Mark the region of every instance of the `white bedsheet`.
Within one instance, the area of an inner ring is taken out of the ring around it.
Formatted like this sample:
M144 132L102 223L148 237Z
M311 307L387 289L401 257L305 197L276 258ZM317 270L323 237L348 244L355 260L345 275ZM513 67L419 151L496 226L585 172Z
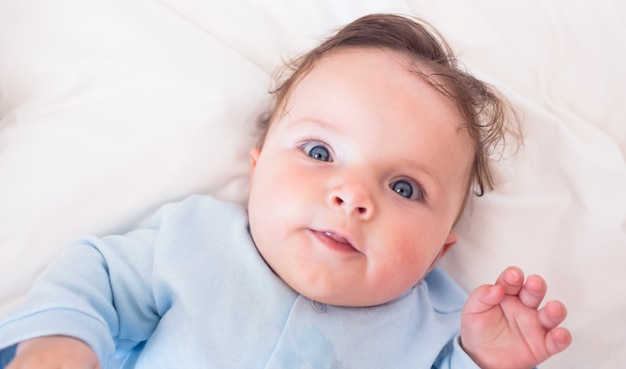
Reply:
M253 141L254 119L264 106L272 71L281 61L309 48L331 29L370 12L397 12L415 14L433 23L449 40L471 72L503 89L522 111L527 137L523 152L500 163L501 183L497 190L473 201L458 226L461 240L442 264L467 289L492 281L503 267L514 263L549 280L549 297L563 300L571 312L566 324L574 333L573 347L546 362L543 368L590 368L613 369L626 367L626 215L626 2L605 0L497 1L476 0L302 1L107 0L103 1L0 0L0 314L19 301L38 273L73 237L86 232L99 234L125 231L160 204L200 191L244 203L247 189L248 150Z

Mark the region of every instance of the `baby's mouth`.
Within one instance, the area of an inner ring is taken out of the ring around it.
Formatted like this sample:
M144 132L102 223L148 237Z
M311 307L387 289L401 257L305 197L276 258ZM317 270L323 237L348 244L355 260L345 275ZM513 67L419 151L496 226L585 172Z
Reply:
M340 243L342 243L350 245L350 242L344 237L338 235L331 232L326 231L325 230L324 235Z
M326 246L333 250L343 252L359 252L359 251L348 238L337 233L330 231L312 231L322 243Z

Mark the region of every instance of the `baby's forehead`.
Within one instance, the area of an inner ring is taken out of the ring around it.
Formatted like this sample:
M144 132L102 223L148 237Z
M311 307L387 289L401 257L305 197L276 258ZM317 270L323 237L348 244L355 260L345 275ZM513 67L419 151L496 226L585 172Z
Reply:
M407 51L400 51L384 47L364 46L346 46L331 50L319 56L297 79L290 87L290 92L298 88L302 81L323 76L325 72L337 65L343 66L358 63L360 68L369 68L373 78L378 73L384 72L383 65L388 68L389 64L384 62L391 61L402 70L426 82L421 88L433 88L438 91L457 108L457 101L444 87L455 82L449 77L454 75L454 71L448 71L449 68L443 67L418 55L411 54ZM363 59L374 60L380 60L380 63L360 63Z
M463 120L454 101L433 86L426 76L421 72L416 72L402 59L402 55L387 50L368 48L351 48L344 50L339 50L322 58L294 85L284 110L295 117L309 116L339 124L344 120L358 120L366 129L379 126L379 121L394 124L396 128L411 125L440 124L442 129L455 129L461 137L468 133L463 129ZM408 131L413 131L410 127L406 127Z
M303 89L303 85L310 85L322 78L326 84L327 89L320 89L316 92L330 95L332 88L341 88L340 81L346 84L360 83L364 89L376 88L376 80L381 74L388 79L383 82L391 85L394 81L411 79L405 73L426 83L412 84L412 90L428 90L435 91L447 101L446 110L453 111L456 119L450 120L450 124L454 124L462 134L468 134L466 123L457 100L441 86L449 82L442 79L439 72L422 58L412 56L407 53L380 47L342 47L331 51L321 56L295 81L285 99L283 106L287 111L289 106L287 102L291 99L299 97L297 91ZM366 76L351 72L356 68L361 68ZM371 61L369 63L363 62L364 58ZM394 74L389 72L395 68Z

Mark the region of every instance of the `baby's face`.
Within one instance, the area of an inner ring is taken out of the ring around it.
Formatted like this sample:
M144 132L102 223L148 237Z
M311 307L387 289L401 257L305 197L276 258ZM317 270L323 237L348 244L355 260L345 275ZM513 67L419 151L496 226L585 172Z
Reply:
M249 210L251 232L260 253L268 264L284 281L301 294L311 299L330 304L350 306L366 306L384 303L401 295L421 280L439 258L457 239L451 230L466 193L473 150L469 136L460 128L460 118L454 105L419 76L408 71L402 55L388 51L369 49L350 49L335 52L324 57L293 89L284 111L271 126L262 150L253 149Z

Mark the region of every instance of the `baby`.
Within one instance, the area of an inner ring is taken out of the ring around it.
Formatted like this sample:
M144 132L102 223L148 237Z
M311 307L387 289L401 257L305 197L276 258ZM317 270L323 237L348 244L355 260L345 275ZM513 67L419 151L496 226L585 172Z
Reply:
M511 110L493 89L461 70L444 40L427 23L403 16L376 14L358 19L293 63L291 71L273 92L275 102L262 125L263 133L258 146L252 149L248 210L205 196L192 196L181 202L164 206L145 226L125 235L85 238L72 245L37 281L24 305L0 322L0 345L7 352L19 342L15 356L7 368L417 368L531 368L568 347L572 334L560 326L567 313L562 303L553 300L540 308L547 286L540 276L525 277L519 267L506 268L493 285L480 286L468 296L435 265L458 240L453 228L471 192L481 194L494 184L488 164L488 155L516 125L507 125Z

